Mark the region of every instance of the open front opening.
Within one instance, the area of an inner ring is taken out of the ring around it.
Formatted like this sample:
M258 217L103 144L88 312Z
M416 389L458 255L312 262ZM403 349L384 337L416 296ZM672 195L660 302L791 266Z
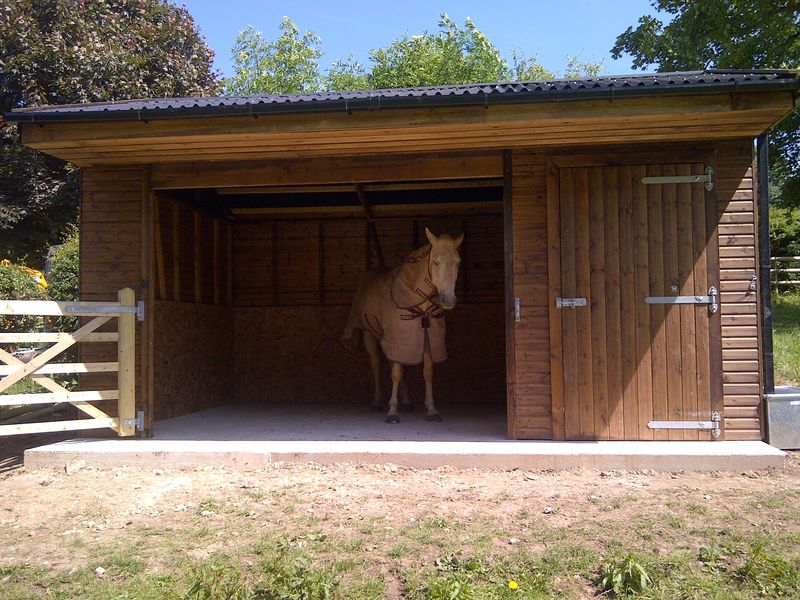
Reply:
M302 185L173 190L155 193L154 268L156 304L154 308L154 418L156 422L210 408L231 407L241 420L242 407L276 421L353 414L350 439L369 439L376 436L373 421L402 439L437 439L436 423L419 429L425 418L422 365L405 367L405 379L416 410L396 425L383 424L385 414L369 412L373 399L372 379L367 353L349 354L340 342L354 293L366 271L379 265L394 266L415 249L427 243L425 227L439 235L464 233L455 309L446 313L448 360L434 367L434 399L446 422L440 430L452 433L454 421L476 436L504 437L506 395L504 283L503 181L495 178L465 179L451 181L402 181L359 185ZM386 403L390 388L388 362L380 365ZM235 413L217 410L208 417L215 420ZM278 436L271 427L264 436ZM346 417L336 421L346 428Z

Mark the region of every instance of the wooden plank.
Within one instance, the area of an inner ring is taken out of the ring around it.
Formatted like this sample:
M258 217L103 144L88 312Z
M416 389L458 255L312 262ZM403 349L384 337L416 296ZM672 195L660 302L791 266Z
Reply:
M136 354L135 339L135 318L134 314L120 315L118 324L119 338L117 355L119 364L118 379L119 398L118 402L119 428L119 435L124 437L135 435L135 427L131 425L125 425L125 420L134 419L136 415L136 369L135 358ZM136 302L135 292L128 287L117 292L119 303L126 306L134 306Z
M702 307L688 305L680 307L681 354L680 367L683 375L681 379L683 403L683 419L700 418L697 414L697 358L695 313L702 311ZM691 295L701 292L696 290L693 272L695 265L695 253L693 243L693 226L692 189L693 185L681 184L677 186L677 209L678 221L677 225L678 247L678 279L680 287L679 295ZM691 164L678 164L676 170L679 177L693 173ZM683 432L684 440L699 440L698 431L687 430Z
M667 396L668 420L684 420L683 411L683 395L681 365L681 328L680 305L665 305L665 337L667 353ZM678 243L677 186L673 184L662 185L662 196L664 209L662 222L664 246L664 281L667 295L674 295L680 288L678 254L679 256ZM683 433L679 430L668 430L668 440L683 440ZM664 176L676 176L675 165L664 165L662 172Z
M722 328L725 324L726 318L722 318L722 309L708 317L709 361L709 385L711 410L724 414L724 400L722 382L722 375L725 371L722 356ZM721 276L719 256L719 250L721 246L718 228L719 204L718 194L719 186L715 186L713 190L704 193L706 213L705 220L707 229L706 234L706 271L708 284L720 283ZM709 157L706 164L718 172L717 156L716 152ZM723 419L720 435L716 440L725 440L727 436ZM719 369L720 364L723 368ZM744 325L749 323L740 323Z
M32 332L30 333L0 333L0 343L12 343L16 344L23 343L51 343L63 341L69 337L70 333L40 333ZM118 334L114 331L88 334L81 342L116 342L118 339Z
M519 418L517 412L517 394L516 387L517 371L516 354L517 350L516 333L516 322L512 315L516 295L514 269L516 259L515 253L514 218L516 212L514 208L514 163L515 155L510 151L503 151L503 210L504 256L505 328L506 386L507 434L510 439L518 439L520 429ZM418 246L418 224L415 220L412 225L413 246Z
M636 440L639 436L639 412L637 370L636 319L636 306L634 240L634 216L632 178L632 167L623 165L619 170L619 201L620 273L621 289L620 293L622 370L623 413L624 417L624 440Z
M576 169L566 168L559 171L561 222L561 297L577 297L577 278L576 187ZM580 398L577 318L575 311L562 309L561 314L563 348L565 408L565 439L570 440L581 439L580 420Z
M157 194L154 199L155 204L154 217L154 232L155 254L156 267L158 287L157 299L167 300L167 291L166 272L163 245L163 234L161 226L161 214L160 201Z
M221 279L220 256L221 252L220 243L220 219L213 219L213 291L213 302L216 306L221 304Z
M14 394L0 395L0 406L47 404L66 402L75 403L92 401L111 400L117 399L119 394L117 390L104 390L100 391L90 391L47 393Z
M50 363L44 365L35 372L39 375L57 374L74 373L107 372L118 371L118 363L114 362L98 362L96 363ZM12 365L0 365L0 376L4 376L10 374L17 369Z
M637 369L637 387L639 418L638 439L650 440L654 438L653 430L646 425L653 419L653 392L652 347L650 311L644 300L649 294L649 211L647 186L641 182L647 174L646 167L642 165L631 166L631 186L633 210L634 270L634 280L627 284L634 287Z
M605 246L606 288L605 292L606 304L606 346L607 356L606 361L609 414L609 439L614 440L625 440L622 369L622 355L621 294L622 282L620 274L619 185L619 169L615 167L608 167L603 170L604 176L603 184L606 191L604 200Z
M26 434L69 431L109 428L116 431L120 422L118 418L96 418L90 419L73 420L52 422L11 425L0 425L0 436Z
M406 180L434 180L496 178L503 176L502 155L499 151L490 153L447 155L425 154L361 157L345 157L245 162L232 162L215 164L213 168L200 164L160 164L154 166L153 185L158 189L208 187L235 187L265 185L274 185L347 183L351 185L355 182L394 182Z
M560 202L561 195L559 169L552 163L548 163L547 172L547 214L548 268L548 306L550 350L551 398L552 422L552 439L557 440L566 440L565 421L565 396L564 365L562 339L562 313L555 306L556 298L562 295L561 235Z
M667 358L664 305L648 305L650 314L651 360L653 415L653 420L668 420ZM661 296L667 295L664 276L664 248L663 244L664 234L663 219L662 186L653 185L647 187L649 246L648 250L649 264L649 290L651 295ZM651 176L660 176L662 172L660 164L646 167L646 175ZM661 440L668 439L668 430L654 430L653 435L654 439Z
M706 209L705 205L707 200L704 190L699 186L691 186L691 209L693 257L693 288L697 294L706 294L710 285L707 270L708 259L707 254L707 246L708 226L706 222ZM695 322L694 326L696 358L696 407L698 420L705 420L706 415L711 415L711 370L709 340L709 312L703 309L694 311ZM698 432L698 439L709 439L709 434Z
M193 272L194 292L194 302L197 304L202 304L202 237L201 233L202 223L201 224L202 214L198 211L193 211L193 221L194 225L193 234L193 252L194 268Z
M226 226L226 290L227 306L234 306L233 257L233 227L231 223L227 221Z
M591 304L584 307L575 309L577 333L577 384L578 400L580 404L579 413L580 439L596 439L598 434L595 430L593 384L592 322ZM589 176L586 168L575 169L575 237L576 241L575 260L575 275L576 279L575 296L585 298L591 303L591 270L590 253L591 247L589 209Z
M181 302L181 264L180 237L181 225L180 220L181 206L176 203L172 205L172 270L173 278L172 285L173 289L172 294L172 301Z
M23 378L33 373L56 356L74 344L81 341L85 336L110 320L110 317L97 317L73 333L69 334L61 341L43 351L27 363L21 363L15 359L11 362L7 360L6 353L0 354L0 360L9 364L16 364L17 369L0 380L0 392L7 389ZM135 319L134 315L129 316Z
M64 302L33 300L0 300L0 314L11 315L65 316L78 316L85 317L115 315L115 310L120 308L120 304L113 302Z
M588 168L588 193L590 284L589 303L591 330L592 389L594 418L593 431L597 439L610 439L609 420L608 375L606 341L606 317L605 234L605 196L607 191L604 187L603 169L599 167Z

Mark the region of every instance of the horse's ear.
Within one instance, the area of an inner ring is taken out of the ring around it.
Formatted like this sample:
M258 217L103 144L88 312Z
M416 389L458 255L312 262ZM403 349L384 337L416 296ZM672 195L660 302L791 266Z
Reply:
M457 236L454 241L454 245L455 249L458 249L462 243L464 239L464 234L463 232Z
M435 236L427 227L425 229L425 233L427 238L432 245L436 243L438 240L437 236Z

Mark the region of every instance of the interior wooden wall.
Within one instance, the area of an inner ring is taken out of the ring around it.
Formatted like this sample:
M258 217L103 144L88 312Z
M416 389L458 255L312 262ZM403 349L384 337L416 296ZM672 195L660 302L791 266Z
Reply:
M231 300L232 281L230 264L231 260L231 224L228 220L194 209L186 204L175 201L161 194L157 194L154 214L155 262L154 282L156 299L199 304L228 305Z
M154 406L154 420L161 420L221 405L234 396L233 375L233 337L231 333L232 312L229 307L159 300L155 302L152 312L156 334L154 341L154 395L157 400Z
M339 341L345 324L352 297L368 264L376 266L376 253L362 219L313 220L305 219L293 221L236 221L233 229L233 255L235 322L235 391L238 400L253 402L369 402L372 394L366 353L349 356ZM436 368L435 395L444 401L503 404L505 400L504 260L502 215L485 216L454 216L420 219L400 218L376 222L381 248L387 264L394 265L416 247L427 242L423 233L426 226L437 234L465 232L457 294L460 303L447 315L449 360ZM410 369L411 392L418 401L423 397L422 380Z
M723 356L723 387L725 440L763 440L763 408L760 396L761 386L759 340L759 293L750 289L753 278L758 276L757 257L756 201L753 174L753 146L750 140L717 145L717 189L719 208L720 283Z
M81 299L87 301L116 301L119 289L130 287L136 291L137 299L141 299L141 225L142 195L146 189L146 173L143 167L93 167L81 169L80 281ZM83 362L117 361L117 343L81 343L78 348ZM82 374L79 382L84 389L117 389L116 373ZM137 387L137 409L143 410L141 353L142 327L138 321L136 327ZM117 407L114 401L96 403L99 407L112 416L117 416ZM116 318L112 320L102 331L116 331Z

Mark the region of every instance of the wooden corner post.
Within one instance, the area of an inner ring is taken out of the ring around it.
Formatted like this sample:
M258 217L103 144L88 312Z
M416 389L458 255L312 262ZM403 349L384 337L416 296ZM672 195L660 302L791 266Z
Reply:
M119 403L118 407L119 417L119 436L133 436L135 432L134 421L136 417L135 392L136 379L135 360L135 329L136 313L120 313L118 327L119 334L118 347L118 362L119 366L118 377ZM130 307L136 307L136 299L134 290L130 288L124 288L118 292L118 300L120 305Z

